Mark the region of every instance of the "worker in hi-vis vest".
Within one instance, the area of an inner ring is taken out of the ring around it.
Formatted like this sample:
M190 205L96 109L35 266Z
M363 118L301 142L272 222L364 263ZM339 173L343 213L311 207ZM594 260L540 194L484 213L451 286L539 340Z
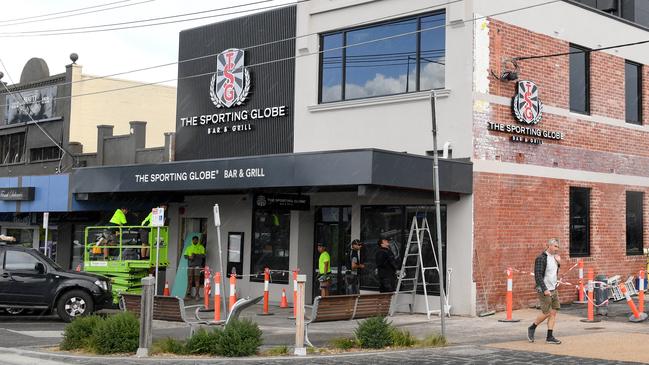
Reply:
M143 246L149 246L149 233L151 229L142 229L140 233L140 239ZM141 227L151 227L152 225L153 213L153 209L141 223ZM145 259L149 258L149 247L141 247L141 259ZM158 207L161 208L166 212L167 210L167 204L162 204ZM167 217L165 214L165 224L166 226Z
M109 221L109 226L122 226L127 225L126 215L128 212L128 208L122 207L116 210L113 215ZM119 229L114 230L108 230L108 234L107 245L114 245L119 242L120 236ZM107 259L110 253L110 248L104 248L103 250L104 258Z
M199 241L199 236L193 236L191 245L187 246L183 254L183 256L187 258L188 262L188 282L186 295L194 297L195 299L199 299L200 287L200 274L203 269L205 256L205 248ZM196 289L195 293L192 293L192 283Z

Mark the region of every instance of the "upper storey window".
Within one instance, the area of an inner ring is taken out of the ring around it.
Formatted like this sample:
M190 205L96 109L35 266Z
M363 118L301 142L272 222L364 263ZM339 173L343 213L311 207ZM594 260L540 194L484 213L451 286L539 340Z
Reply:
M397 94L425 90L444 88L445 60L445 12L440 12L421 16L363 27L334 32L321 35L320 82L320 99L321 103Z

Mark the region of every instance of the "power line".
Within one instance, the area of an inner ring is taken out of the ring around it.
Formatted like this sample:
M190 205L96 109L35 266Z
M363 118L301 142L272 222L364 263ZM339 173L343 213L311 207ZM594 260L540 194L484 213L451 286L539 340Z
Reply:
M133 1L134 0L122 0L118 1L87 7L63 11L52 13L38 15L34 16L19 18L12 19L0 20L0 23L13 22L38 18L74 12L79 11L107 6L121 3Z
M119 30L138 28L161 25L171 24L204 19L215 17L269 9L286 6L286 4L278 4L266 7L251 9L229 13L205 16L150 24L143 24L126 26L125 25L151 22L161 20L178 18L224 10L249 6L275 1L276 0L261 0L245 4L235 5L226 7L181 14L116 23L88 26L68 28L14 32L0 33L0 37L5 38L26 37L49 36L92 33ZM305 2L311 0L299 0L295 3ZM107 29L95 29L97 28L105 28ZM107 28L108 27L116 27L114 28Z
M77 97L87 96L120 91L136 88L149 86L176 81L183 80L212 75L213 72L203 73L153 82L143 83L124 87L87 93L58 97L53 100L60 100ZM326 51L349 48L391 39L447 27L444 23L443 25L412 31L370 40L353 44L329 49ZM504 11L488 15L478 17L462 21L462 23L468 23L487 18L530 9L558 2L563 0L553 0L518 8ZM323 49L318 51L306 53L298 55L256 63L257 64L246 65L246 67L257 67L274 63L287 61L314 55L318 55L325 52ZM267 42L270 44L275 43L280 41ZM298 37L292 37L289 39L294 39ZM258 45L247 48L258 47ZM201 56L200 59L206 56Z
M60 86L102 79L155 69L198 60L216 56L220 53L214 53L206 55L194 57L192 58L139 68L101 76L89 77L84 79L60 83L55 84L55 86ZM379 21L407 15L413 13L429 10L432 8L437 8L463 1L465 0L452 0L446 3L433 6L428 6L411 10L404 12L381 17L349 25L351 28L374 23ZM278 40L271 41L242 48L245 51L252 49L276 44L320 34L317 32L313 32L298 36L290 37ZM162 81L160 83L169 82L167 81ZM301 0L305 2L310 0Z

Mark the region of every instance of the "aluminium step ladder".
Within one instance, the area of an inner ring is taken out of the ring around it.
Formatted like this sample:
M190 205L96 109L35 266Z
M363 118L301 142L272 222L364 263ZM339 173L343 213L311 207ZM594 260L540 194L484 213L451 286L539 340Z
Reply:
M426 308L426 314L429 320L432 314L440 315L441 310L431 310L428 295L428 286L435 283L426 283L426 271L436 271L439 276L440 271L438 259L430 229L426 216L418 217L419 214L415 214L412 221L406 248L404 252L403 261L398 277L398 281L390 312L391 317L399 306L406 305L410 305L410 314L414 313L415 301L419 285L423 288L424 299ZM429 245L432 255L432 263L424 262L423 251L424 245ZM450 309L450 305L448 305L448 295L445 299L445 314L449 315ZM407 294L409 298L407 302L399 303L399 298ZM425 266L431 264L433 266ZM421 276L421 284L419 281Z

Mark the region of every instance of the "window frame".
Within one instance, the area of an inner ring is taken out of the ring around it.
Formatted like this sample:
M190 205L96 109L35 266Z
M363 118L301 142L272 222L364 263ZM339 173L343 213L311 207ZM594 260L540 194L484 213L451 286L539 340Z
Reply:
M640 191L626 191L625 196L625 252L627 256L640 256L644 255L643 249L644 245L644 192ZM629 240L630 240L629 231L629 221L628 217L629 211L629 197L637 194L640 195L640 212L639 227L635 228L640 230L638 234L640 238L639 242L635 242L635 247L631 247L631 249L640 247L638 251L630 251Z
M274 270L290 270L290 261L291 241L290 236L291 222L291 210L287 209L274 207L275 208L265 208L253 207L252 211L251 228L250 250L250 254L248 258L249 262L249 269L247 274L250 282L264 282L264 277L263 273L257 273L253 272L254 265L253 258L255 250L255 234L258 228L257 226L256 213L259 211L264 211L270 214L277 212L283 214L288 213L288 221L289 225L288 230L289 232L287 249L288 251L288 261L286 269L270 268ZM271 273L271 282L278 284L288 284L291 279L286 273L281 273L279 278L274 277L273 271ZM243 261L241 265L245 267Z
M444 14L444 23L446 26L447 16L446 8L430 12L397 18L371 24L333 30L319 34L319 42L318 87L318 104L325 104L350 101L362 100L397 95L401 95L421 92L420 88L421 38L421 18ZM416 90L383 95L369 96L360 98L346 99L346 82L347 76L346 67L347 33L359 30L372 28L394 23L404 22L409 20L416 20L416 46L415 51L417 57L415 61L416 66ZM323 65L323 60L325 51L322 47L326 36L336 35L337 34L342 34L342 57L341 68L342 72L341 81L341 96L340 100L322 101ZM446 86L446 78L444 79L444 87L434 90L443 90ZM446 42L445 40L444 55L446 59ZM447 34L445 29L444 35L445 39ZM443 72L446 73L446 67ZM428 89L422 91L429 91Z
M629 60L625 60L625 80L626 78L626 64L631 65L637 67L637 86L636 91L638 99L638 104L637 108L638 116L638 121L629 120L627 116L626 110L626 106L628 101L628 96L626 93L626 79L625 82L625 121L630 124L643 125L643 79L642 75L643 71L643 65L639 63Z
M589 257L591 253L591 214L592 216L591 207L591 195L592 189L588 187L569 186L569 191L568 223L569 233L569 257ZM577 250L573 250L573 244L572 199L571 198L573 191L587 192L587 198L585 208L587 212L585 225L586 231L585 253L583 252L574 252Z
M569 43L569 48L569 52L573 52L570 49L575 48L582 51L584 55L585 59L585 65L584 69L585 77L585 98L584 103L585 109L584 111L572 109L572 94L570 91L571 78L570 75L570 58L568 61L569 65L568 66L568 84L569 108L570 112L586 115L591 115L591 79L591 59L590 55L592 50L589 48L572 43Z
M61 160L62 156L61 150L58 147L54 146L47 146L45 147L38 147L29 149L30 154L29 155L29 162L32 163L49 162ZM46 151L51 151L53 150L56 149L58 153L58 157L52 158L43 158L45 150ZM33 153L37 151L41 151L40 152L41 159L35 159L31 157L33 157Z
M3 135L0 136L0 166L14 165L18 164L22 164L25 162L26 146L26 132L24 131ZM7 144L6 153L8 154L11 149L11 145L13 141L13 138L19 138L19 142L22 134L22 148L19 146L18 150L20 150L20 157L19 161L9 161L5 162L4 159L5 155L3 151L5 150L3 144L6 138Z

